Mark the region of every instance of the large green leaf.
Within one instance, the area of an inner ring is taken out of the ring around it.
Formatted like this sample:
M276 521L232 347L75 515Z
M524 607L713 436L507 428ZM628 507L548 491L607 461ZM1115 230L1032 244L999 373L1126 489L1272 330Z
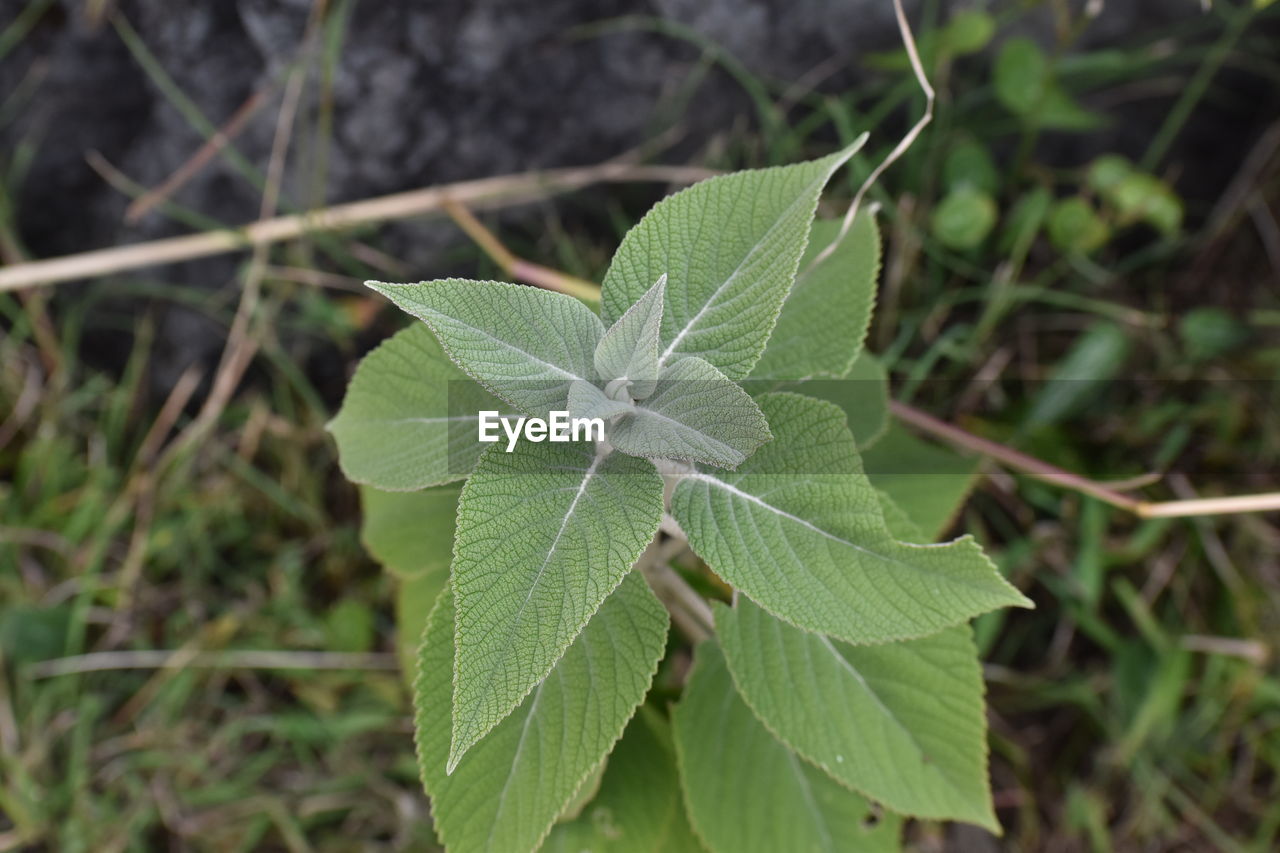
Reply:
M987 751L982 675L968 625L961 625L922 639L872 646L853 646L789 626L741 596L734 608L716 605L716 629L735 682L745 701L770 730L795 751L853 789L899 813L928 818L965 820L998 832L987 777Z
M367 283L371 288L387 296L399 307L424 321L436 335L449 357L478 382L523 412L542 417L551 409L564 409L571 381L594 378L593 356L604 329L598 317L579 301L566 295L510 283L449 279L411 284Z
M407 681L412 682L417 657L427 619L441 593L447 585L448 577L447 571L420 574L395 579L395 616L396 648L402 671Z
M461 486L450 485L413 492L384 492L368 487L360 488L362 508L361 540L372 556L388 570L402 578L427 573L446 574L451 560L457 507Z
M702 849L688 823L682 802L669 723L649 707L642 707L611 754L598 793L574 820L556 825L542 849L543 853L699 853Z
M784 304L764 353L751 372L751 378L774 379L838 378L846 375L861 351L875 302L876 284L880 266L880 240L874 217L864 210L858 217L834 251L816 266L811 266L818 255L838 238L841 226L840 221L816 220L813 225L808 248L799 265L800 272Z
M601 379L621 382L625 380L630 398L643 399L653 392L659 373L659 352L661 324L667 277L663 275L657 281L604 335L594 354L594 362L597 373Z
M979 460L961 456L947 448L922 441L896 424L891 424L881 437L862 455L866 472L874 485L886 493L924 533L925 537L919 541L934 541L943 534L956 516L976 481Z
M615 453L600 457L592 446L523 442L509 454L496 446L484 454L461 492L451 585L457 601L457 651L455 663L452 764L510 712L546 674L635 562L657 530L663 510L662 481L650 462Z
M505 411L508 407L470 379L450 361L428 328L415 324L391 337L363 359L353 377L339 413L327 426L338 444L340 468L349 480L388 491L411 491L464 478L485 446L477 441L476 413L482 409Z
M529 851L537 847L556 819L609 752L646 694L665 646L668 615L639 575L634 572L613 592L549 674L512 714L475 745L451 775L446 772L451 737L450 698L454 632L453 595L446 590L428 621L415 684L416 736L420 768L439 836L452 853Z
M658 203L624 238L603 281L602 310L607 323L616 320L664 274L668 276L662 324L662 360L668 363L683 355L701 356L735 380L744 378L761 355L782 304L793 283L821 191L835 171L861 146L862 139L844 150L817 160L783 167L735 173L703 181Z
M770 437L768 425L757 404L740 386L728 379L707 361L696 357L684 357L664 369L650 397L636 404L629 413L622 415L609 433L611 443L624 453L651 458L667 458L703 462L725 468L735 468Z
M770 393L758 398L775 437L735 472L711 474L699 471L683 477L673 492L671 510L695 550L721 576L774 614L797 626L857 643L876 643L926 636L1001 606L1030 606L1030 602L1006 582L970 536L945 545L912 545L896 542L887 530L876 492L865 476L842 412L832 404L789 393Z
M701 643L683 698L673 714L676 747L690 820L701 838L716 853L775 853L782 851L833 853L898 850L902 819L886 814L877 821L867 801L803 760L765 728L738 694L720 649L713 640ZM828 713L841 713L841 708L829 707Z
M835 403L843 410L856 445L860 450L873 444L884 434L889 424L889 385L887 372L879 360L864 349L843 378L831 379L821 378L798 381L775 382L750 380L745 384L756 393L772 390L791 391Z

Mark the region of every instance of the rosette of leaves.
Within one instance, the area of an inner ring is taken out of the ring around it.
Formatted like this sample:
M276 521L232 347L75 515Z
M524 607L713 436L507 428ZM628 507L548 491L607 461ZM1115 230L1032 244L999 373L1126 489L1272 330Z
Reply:
M507 283L457 280L369 285L419 320L365 357L331 426L346 476L365 487L367 545L399 578L404 657L413 662L417 753L438 836L449 850L690 850L739 851L896 849L904 817L968 821L998 832L987 780L983 684L968 621L989 610L1027 604L969 537L928 545L968 489L973 469L952 458L911 463L918 442L887 427L885 373L862 347L874 300L880 245L873 218L861 215L849 229L815 218L820 193L857 146L808 163L711 178L659 202L624 238L603 281L599 311L565 295ZM717 599L687 680L669 673L651 695L663 658L688 655L689 637L669 636L669 615L638 568L674 537L688 537L684 576ZM608 422L601 442L481 444L476 439L476 412L533 417L559 410Z

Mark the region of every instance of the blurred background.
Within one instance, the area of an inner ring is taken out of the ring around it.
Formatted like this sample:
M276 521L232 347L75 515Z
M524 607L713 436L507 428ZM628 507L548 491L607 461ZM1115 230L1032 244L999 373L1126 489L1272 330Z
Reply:
M508 276L422 188L445 186L522 258L597 282L627 226L697 170L758 167L822 155L868 131L871 142L829 193L833 216L924 110L887 0L556 0L534 4L502 0L0 0L0 822L0 850L432 850L430 820L413 759L407 694L397 667L392 581L361 547L358 492L342 479L324 429L360 356L404 322L360 281ZM1260 0L917 0L906 5L937 100L935 121L876 187L886 258L871 344L890 370L894 398L1062 467L1160 500L1277 490L1280 457L1280 5ZM1280 846L1280 525L1278 514L1142 521L1087 497L985 466L949 532L973 532L1038 606L978 624L989 684L993 789L1006 837L920 824L909 835L916 850L1271 850ZM217 229L279 218L252 252ZM56 268L25 265L40 259L133 245ZM378 207L343 208L340 230L323 210L406 191Z

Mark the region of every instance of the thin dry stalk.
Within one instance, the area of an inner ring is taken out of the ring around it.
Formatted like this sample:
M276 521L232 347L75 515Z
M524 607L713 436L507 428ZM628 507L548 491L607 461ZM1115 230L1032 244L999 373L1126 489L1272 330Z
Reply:
M42 679L91 672L126 670L238 669L325 670L396 670L399 665L395 655L387 653L354 653L259 650L204 652L188 650L123 650L92 653L37 662L25 670L31 679Z
M645 182L687 184L717 174L712 170L696 167L650 165L610 162L593 166L538 171L472 180L404 192L330 207L308 213L278 216L233 229L217 230L0 267L0 292L96 277L158 265L191 260L299 238L311 233L341 230L365 224L397 220L441 212L445 198L467 204L474 209L530 203L599 183Z
M224 125L187 160L167 178L157 186L132 201L123 215L126 222L135 223L155 207L168 199L198 173L248 126L250 119L267 103L274 88L274 84L255 92L236 110Z
M503 271L516 280L587 300L599 300L600 288L596 284L554 269L528 261L517 256L505 247L488 228L484 225L461 203L446 198L443 203L444 210L459 226Z

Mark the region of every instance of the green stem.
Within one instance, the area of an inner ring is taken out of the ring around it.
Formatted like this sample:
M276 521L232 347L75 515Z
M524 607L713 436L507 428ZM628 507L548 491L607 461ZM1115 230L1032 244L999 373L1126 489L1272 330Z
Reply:
M1165 156L1193 111L1206 92L1213 79L1253 17L1254 11L1251 3L1246 2L1238 9L1228 15L1226 28L1206 56L1159 129L1141 160L1141 168L1145 171L1152 172Z

